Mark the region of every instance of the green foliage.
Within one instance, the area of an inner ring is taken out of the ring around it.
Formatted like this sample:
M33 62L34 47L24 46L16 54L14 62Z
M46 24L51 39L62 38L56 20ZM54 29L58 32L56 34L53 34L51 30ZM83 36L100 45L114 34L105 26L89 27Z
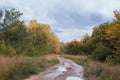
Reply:
M11 56L15 55L16 53L15 49L9 44L10 45L6 45L4 40L1 40L0 43L0 55Z
M92 55L92 58L96 60L109 62L119 62L120 64L120 12L116 11L114 11L115 18L114 20L110 22L106 22L97 26L94 28L93 29L92 36L85 35L80 41L81 42L77 41L75 42L78 42L74 45L73 46L74 42L71 42L66 45L66 51L69 51L66 53L72 54L76 54L83 53L88 55ZM74 46L76 45L80 46L78 47Z
M101 62L105 61L108 56L112 54L112 52L110 48L108 47L103 43L99 43L95 46L97 47L93 50L92 54L92 58L96 60L103 61Z
M107 22L102 24L101 24L94 28L93 29L92 38L99 42L100 41L104 41L106 37L106 31L109 27L111 24L112 23Z
M2 12L4 12L4 16L2 16L3 20L2 18L1 25L3 27L0 27L0 31L6 33L7 29L9 29L10 26L17 21L19 21L20 17L21 17L22 13L19 13L21 12L14 10L16 9L4 9L6 10Z
M111 64L116 64L117 63L115 57L112 55L110 55L106 57L106 61L104 62ZM118 62L118 64L119 64L119 63Z
M81 53L82 52L85 54L90 54L90 53L93 49L94 45L93 47L92 38L90 36L89 37L87 33L86 35L84 35L80 42L81 46L80 44L81 49Z
M0 11L0 40L4 42L1 42L0 45L0 52L1 52L0 54L9 55L9 56L16 55L30 55L28 56L39 55L49 53L59 53L60 51L60 46L59 41L55 34L51 31L50 26L45 24L40 24L36 22L38 21L34 20L31 20L28 26L27 25L26 26L24 22L20 20L22 13L18 11L17 11L14 9L8 9Z
M108 23L109 22L99 25L99 26L94 28L92 36L93 39L93 43L96 47L97 44L97 43L101 42L106 44L106 46L109 46L109 50L106 50L102 53L100 55L100 53L97 55L101 56L99 55L104 56L105 56L107 57L107 62L110 62L108 61L109 59L111 63L111 61L120 61L120 44L119 46L120 42L120 34L119 36L120 32L120 21L119 16L120 18L120 13L116 11L115 10L114 14L116 18L117 19L113 20L110 24L110 22ZM99 53L99 51L100 47L102 52L102 48L103 50L105 49L100 46L97 47L98 48L94 47L94 51L93 49L92 53L97 53L96 50L97 49ZM110 54L106 56L105 54L105 51L107 54L109 51L110 49L112 52L111 51L112 54L109 53ZM98 58L100 58L99 56ZM110 57L111 56L113 57ZM104 62L104 59L103 60Z
M72 41L72 42L66 44L66 49L65 53L70 54L74 54L75 55L79 54L80 50L79 51L80 47L80 43L76 41Z
M82 55L87 54L91 54L89 53L93 50L92 41L91 37L86 34L87 35L83 36L84 37L80 40L82 41L77 41L75 40L71 42L69 42L61 46L64 48L63 51L64 52L68 54L72 54L77 55L81 54Z

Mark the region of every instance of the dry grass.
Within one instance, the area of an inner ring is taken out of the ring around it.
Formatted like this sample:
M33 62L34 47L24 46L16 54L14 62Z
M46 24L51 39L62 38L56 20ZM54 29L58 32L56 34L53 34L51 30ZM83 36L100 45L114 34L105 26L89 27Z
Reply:
M0 80L23 80L23 78L25 78L33 74L39 73L38 72L43 70L49 66L53 65L59 62L57 61L56 56L57 55L45 55L47 56L35 57L26 57L22 56L16 57L12 57L12 58L0 56Z
M56 60L57 58L55 54L46 54L48 55L44 55L43 58L49 60Z
M85 69L84 73L87 80L120 80L120 65L116 65L108 64L103 63L91 60L85 56L74 56L68 55L70 56L66 55L64 57L68 58L73 60L77 63L84 66L85 68Z

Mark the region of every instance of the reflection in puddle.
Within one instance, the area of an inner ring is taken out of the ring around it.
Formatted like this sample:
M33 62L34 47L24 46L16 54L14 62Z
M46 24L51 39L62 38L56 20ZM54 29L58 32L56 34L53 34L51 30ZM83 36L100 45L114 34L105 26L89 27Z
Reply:
M68 70L64 67L60 67L59 66L58 71L62 71L63 72Z
M73 76L69 76L71 77L67 77L66 80L85 80L78 77L74 76Z

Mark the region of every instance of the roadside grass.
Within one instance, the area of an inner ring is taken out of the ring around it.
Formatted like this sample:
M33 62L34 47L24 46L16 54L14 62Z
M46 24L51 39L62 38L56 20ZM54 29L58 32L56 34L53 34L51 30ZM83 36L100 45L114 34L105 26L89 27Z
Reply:
M47 55L38 57L32 57L22 56L12 57L8 57L0 56L0 80L23 80L23 79L28 77L33 74L36 74L48 67L53 65L57 63L58 63L58 61L56 57L56 55L52 54L51 55Z
M94 61L90 59L86 57L88 56L81 56L67 55L63 55L63 57L71 59L77 63L83 66L84 66L84 74L85 80L120 80L120 65L108 64L95 61Z

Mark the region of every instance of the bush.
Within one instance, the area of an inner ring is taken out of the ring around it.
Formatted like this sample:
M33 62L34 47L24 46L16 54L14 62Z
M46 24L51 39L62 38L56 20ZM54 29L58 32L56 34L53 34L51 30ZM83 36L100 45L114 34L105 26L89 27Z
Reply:
M16 51L10 44L6 45L3 39L2 41L1 39L0 44L0 55L11 56L15 55L16 53Z
M81 46L80 48L80 43L77 41L75 40L71 42L66 44L66 49L65 53L69 54L78 55L80 52Z
M108 56L112 54L112 50L104 44L103 43L99 43L95 46L97 47L93 50L92 54L92 58L96 60L98 60L104 62Z

